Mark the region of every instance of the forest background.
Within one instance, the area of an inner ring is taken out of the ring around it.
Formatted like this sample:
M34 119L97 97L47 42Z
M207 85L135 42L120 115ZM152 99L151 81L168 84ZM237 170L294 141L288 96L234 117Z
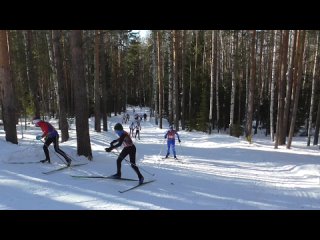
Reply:
M265 134L270 136L275 148L282 144L290 149L293 135L300 134L308 136L306 145L318 145L320 120L319 87L319 30L151 30L149 35L143 39L133 30L0 30L0 58L1 114L6 135L6 140L13 143L18 143L16 126L23 118L25 123L34 116L58 118L62 142L69 140L68 127L75 118L77 133L77 153L92 159L88 123L88 117L95 116L95 132L108 131L107 120L111 113L118 114L125 112L127 104L151 107L151 116L155 118L155 123L162 129L162 119L166 118L176 129L202 131L208 134L223 131L235 137L244 136L248 142L252 142L252 137L259 128L265 130Z

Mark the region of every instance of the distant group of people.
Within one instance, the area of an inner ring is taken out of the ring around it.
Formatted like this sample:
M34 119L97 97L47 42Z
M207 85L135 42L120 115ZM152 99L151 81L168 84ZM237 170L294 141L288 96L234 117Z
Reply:
M135 114L134 117L134 121L132 121L129 127L130 132L130 136L137 138L137 136L140 141L141 122L141 118L142 119L140 115L139 114Z
M134 137L140 139L140 133L141 127L139 115L135 113L135 121L132 122L130 126L130 134L124 131L122 124L120 123L115 124L114 129L115 133L120 137L111 142L109 147L104 149L106 152L110 152L115 149L123 145L123 148L118 157L116 162L117 164L117 173L112 176L115 178L121 178L121 162L128 154L130 158L130 162L131 166L136 173L139 179L139 183L141 184L144 182L144 178L139 169L136 165L136 148L132 140L133 134L133 129L137 130ZM63 151L59 147L59 135L55 128L48 122L41 120L40 117L36 117L32 120L36 127L40 127L43 133L42 135L37 135L35 139L40 140L45 137L43 148L46 159L39 161L46 164L46 162L50 163L50 157L48 149L49 145L53 142L55 151L62 156L65 160L67 165L70 166L71 160L69 156ZM177 159L175 147L175 141L176 135L179 142L181 142L180 137L177 131L175 131L172 124L166 132L163 138L167 139L167 153L165 158L168 158L170 154L170 149L171 149L175 159Z
M130 118L130 117L129 113L124 113L122 121L122 124L129 122Z

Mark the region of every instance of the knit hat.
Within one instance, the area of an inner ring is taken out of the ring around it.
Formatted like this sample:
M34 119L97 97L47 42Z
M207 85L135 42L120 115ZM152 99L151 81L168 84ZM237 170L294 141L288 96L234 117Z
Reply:
M40 121L40 117L34 117L32 121L33 124L38 125L36 124Z

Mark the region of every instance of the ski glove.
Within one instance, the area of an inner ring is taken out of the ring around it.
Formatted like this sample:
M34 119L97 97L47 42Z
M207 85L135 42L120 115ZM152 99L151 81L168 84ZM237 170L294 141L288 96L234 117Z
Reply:
M112 148L110 146L109 148L105 148L106 153L107 152L111 152Z
M41 140L42 138L42 136L41 135L37 135L36 138L37 140Z

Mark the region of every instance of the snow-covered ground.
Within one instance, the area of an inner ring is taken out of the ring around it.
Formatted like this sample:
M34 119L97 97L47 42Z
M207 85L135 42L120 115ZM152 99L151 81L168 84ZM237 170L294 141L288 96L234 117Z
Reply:
M136 182L105 179L80 179L71 177L71 175L110 175L116 173L116 150L109 154L104 150L116 136L112 128L116 122L123 122L120 115L109 118L109 132L98 133L93 130L94 122L90 119L90 132L93 160L89 162L86 158L77 156L76 149L76 134L74 125L71 126L69 142L60 143L60 148L73 158L73 163L87 162L89 164L64 170L47 175L42 173L63 165L62 160L57 157L52 145L49 147L52 164L10 164L9 162L35 161L45 159L41 141L35 140L35 136L41 133L41 129L29 125L22 135L20 125L18 129L19 144L15 145L5 141L5 136L2 125L0 132L0 193L0 209L34 210L81 209L140 209L165 210L169 209L182 210L203 210L266 209L320 209L320 152L318 146L306 147L306 137L295 137L290 150L282 146L275 150L269 136L255 135L251 144L240 138L235 138L222 133L209 135L199 132L179 131L181 143L176 142L176 150L179 161L172 159L163 159L166 153L166 141L163 137L169 125L164 120L164 129L159 129L154 123L154 119L150 121L148 109L135 107L136 112L148 114L147 122L142 121L141 140L133 139L137 149L137 165L147 181L155 178L155 182L141 186L129 192L119 193L119 190L124 190L136 184ZM126 161L122 161L122 176L128 178L138 178ZM133 120L133 109L128 107L128 112ZM129 123L123 126L129 133ZM50 121L53 125L57 126L57 121Z

